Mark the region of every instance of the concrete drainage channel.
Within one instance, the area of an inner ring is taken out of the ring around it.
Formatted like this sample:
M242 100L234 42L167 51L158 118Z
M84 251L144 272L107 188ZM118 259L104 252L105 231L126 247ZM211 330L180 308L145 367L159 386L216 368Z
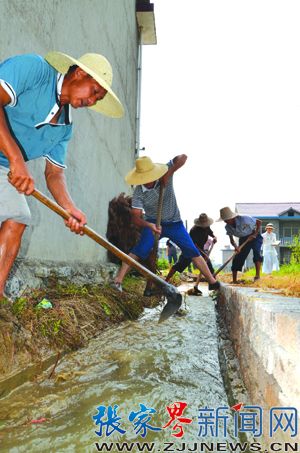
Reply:
M166 422L166 405L176 401L186 401L188 405L187 415L193 415L193 423L184 427L186 448L176 444L172 450L155 449L150 451L265 451L300 451L285 446L284 442L296 443L288 436L280 441L283 449L269 447L276 440L268 438L267 426L263 426L265 436L253 439L251 430L239 433L239 440L233 431L235 411L228 408L242 403L246 406L260 406L266 411L275 406L299 406L297 382L297 359L299 308L299 299L279 298L268 293L259 293L251 288L237 288L223 285L216 303L216 313L211 297L207 297L206 284L203 297L187 297L189 309L183 317L173 317L158 327L156 309L147 310L139 321L126 321L111 329L106 330L85 347L65 356L55 369L55 379L49 379L49 371L43 373L37 381L25 383L1 399L0 441L2 451L31 452L90 451L95 441L95 427L92 418L99 404L110 405L118 403L121 417L142 402L157 409L156 426L163 426ZM228 437L224 436L221 427L218 437L211 435L208 427L208 437L199 435L199 407L225 408L223 412L232 418L228 421ZM157 433L149 433L146 440L161 445L173 440L168 430ZM46 421L40 428L31 429L29 421L42 418ZM128 441L133 439L130 426ZM212 449L206 448L203 444L212 445ZM241 374L246 386L242 383Z
M222 285L216 306L220 336L220 349L219 356L225 384L229 399L244 402L248 392L252 404L261 407L264 414L262 430L265 440L268 444L278 439L280 449L271 451L300 451L300 444L294 443L300 439L297 430L297 411L300 407L300 391L299 387L300 375L299 355L300 339L300 298L284 297L270 291L266 292L255 288L245 288ZM287 417L290 417L290 423L286 426L286 417L282 416L278 431L270 437L270 410L276 408L286 408ZM246 389L239 385L237 377L239 369Z

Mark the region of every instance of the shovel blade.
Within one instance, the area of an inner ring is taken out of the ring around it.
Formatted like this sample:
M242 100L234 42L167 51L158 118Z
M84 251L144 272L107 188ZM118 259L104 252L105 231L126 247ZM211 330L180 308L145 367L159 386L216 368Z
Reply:
M160 317L158 323L161 323L165 321L171 316L176 313L179 308L180 308L182 301L182 296L179 292L167 298L167 302L162 311L160 315Z

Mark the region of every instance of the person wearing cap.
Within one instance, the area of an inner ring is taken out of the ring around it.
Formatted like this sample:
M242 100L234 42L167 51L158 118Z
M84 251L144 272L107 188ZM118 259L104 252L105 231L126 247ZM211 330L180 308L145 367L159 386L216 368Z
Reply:
M274 227L272 223L268 223L265 228L266 232L262 234L263 240L263 263L262 272L269 275L273 271L279 271L279 264L278 259L277 252L275 247L278 245L278 241L276 239L276 235L274 232Z
M129 255L136 260L145 260L149 255L154 243L154 234L160 234L160 237L167 237L181 249L182 253L193 261L194 266L200 270L209 283L209 289L219 289L220 285L213 276L209 270L205 261L194 244L186 230L181 219L173 187L173 174L186 163L187 156L183 154L177 156L167 164L163 164L153 163L149 157L145 156L137 159L135 164L135 168L128 173L125 178L128 184L136 186L133 193L132 204L132 215L133 223L142 229L139 242L134 246ZM122 290L122 282L125 276L130 269L129 265L123 262L121 267L114 281L114 285L117 289ZM160 185L165 186L163 198L161 222L161 227L156 227L156 218L157 214Z
M201 213L199 217L194 220L194 225L190 230L189 234L195 245L206 261L211 274L213 274L214 270L211 262L208 256L206 256L204 248L209 238L212 238L212 243L216 243L217 239L210 227L213 223L213 219L208 217L206 213ZM191 263L192 259L184 256L184 254L181 254L177 262L173 265L168 274L165 281L169 281L176 272L182 273ZM202 295L202 293L199 289L198 286L201 276L201 272L197 279L196 283L194 287L194 295Z
M112 68L106 58L98 54L88 53L77 59L59 52L49 52L45 58L35 54L20 55L7 59L0 64L0 232L0 299L4 294L4 288L7 277L19 250L22 236L26 226L30 224L31 215L24 195L30 195L34 189L34 181L26 165L27 161L41 157L45 157L45 175L47 186L58 204L69 212L70 217L66 224L73 232L82 234L82 228L86 221L85 215L76 207L67 190L64 174L67 146L72 134L71 107L76 108L87 107L108 116L117 118L123 116L123 106L111 88L112 78Z
M263 240L260 233L261 221L250 216L240 215L234 212L229 207L220 208L220 218L217 220L226 222L225 230L226 228L226 234L229 235L230 241L232 245L237 253L234 258L232 264L232 276L233 278L232 283L238 283L237 277L238 271L242 271L243 266L251 250L253 251L253 261L255 265L256 273L254 280L258 280L260 277L260 273L262 260L261 249ZM234 241L234 237L239 238L239 245ZM242 249L240 248L249 238L249 240Z

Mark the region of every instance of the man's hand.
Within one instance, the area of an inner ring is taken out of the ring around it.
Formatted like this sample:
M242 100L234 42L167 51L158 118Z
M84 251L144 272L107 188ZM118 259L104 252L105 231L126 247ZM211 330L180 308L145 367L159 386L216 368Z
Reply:
M214 245L217 241L217 238L215 236L213 239L213 240Z
M71 216L68 220L65 221L65 225L73 232L76 234L84 235L84 233L82 230L83 226L87 223L87 220L85 214L74 206L66 209L67 211Z
M180 155L179 155L173 158L173 164L164 175L160 178L160 182L162 185L162 186L166 187L167 184L169 179L175 172L176 171L184 165L187 159L187 156L184 154Z
M239 254L241 250L239 246L238 246L233 247L235 248L235 252L238 254Z
M33 192L34 188L34 181L28 170L26 165L24 161L18 161L20 162L10 164L10 170L8 175L9 181L18 191L20 193L24 193L25 195L29 195Z
M249 241L250 241L254 240L257 236L255 233L253 233L248 237Z
M151 230L152 230L154 234L159 234L159 235L161 234L161 230L162 230L161 226L157 227L156 224L150 223L148 225Z

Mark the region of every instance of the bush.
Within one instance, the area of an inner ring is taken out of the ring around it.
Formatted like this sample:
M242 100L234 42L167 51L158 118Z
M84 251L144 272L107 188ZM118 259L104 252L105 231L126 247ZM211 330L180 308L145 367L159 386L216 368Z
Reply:
M163 258L159 258L157 261L157 268L160 270L164 270L169 268L169 264L167 259Z
M290 261L292 265L299 264L300 264L300 235L293 237L293 242L291 246L290 245L291 253L291 261Z

